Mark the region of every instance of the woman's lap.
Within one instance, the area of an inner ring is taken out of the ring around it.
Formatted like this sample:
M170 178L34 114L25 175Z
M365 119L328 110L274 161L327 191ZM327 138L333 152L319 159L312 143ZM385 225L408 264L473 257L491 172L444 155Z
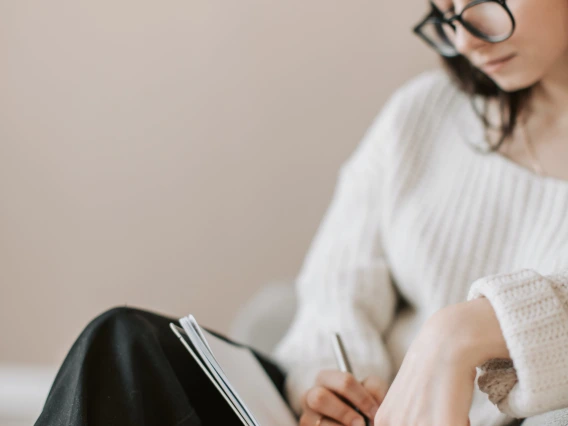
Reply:
M57 425L62 426L95 425L148 426L157 425L202 426L224 424L239 424L235 414L169 328L169 323L177 320L154 313L131 308L121 307L106 311L88 324L71 348L56 377L42 413L35 426ZM282 394L284 377L278 367L267 358L253 351Z

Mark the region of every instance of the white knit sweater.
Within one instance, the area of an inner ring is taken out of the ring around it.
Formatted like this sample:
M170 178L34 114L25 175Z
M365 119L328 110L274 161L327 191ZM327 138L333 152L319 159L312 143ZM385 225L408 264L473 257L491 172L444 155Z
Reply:
M507 425L515 417L522 418L568 405L568 181L541 177L498 153L480 154L471 145L485 146L482 124L474 112L467 96L458 90L442 70L432 70L414 78L394 93L368 130L357 148L341 167L333 198L311 245L297 280L298 312L290 329L273 354L288 371L286 391L294 409L300 411L300 396L312 385L319 369L336 367L330 343L330 331L339 331L344 338L357 378L373 373L392 383L413 338L428 317L445 306L485 295L496 311L513 363L490 361L479 367L470 415L471 426Z

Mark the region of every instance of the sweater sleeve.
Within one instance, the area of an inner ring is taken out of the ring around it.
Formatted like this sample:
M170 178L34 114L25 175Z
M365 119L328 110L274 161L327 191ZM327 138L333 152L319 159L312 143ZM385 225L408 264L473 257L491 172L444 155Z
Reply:
M467 299L472 300L479 297L486 297L494 308L510 354L510 360L495 359L489 360L479 367L478 383L480 390L488 394L490 401L496 404L500 411L512 417L523 418L553 410L568 407L568 268L558 273L550 275L542 275L531 269L526 268L510 273L493 275L480 278L472 283Z
M314 385L317 373L324 369L337 368L331 344L331 333L337 330L342 336L356 377L361 380L373 372L390 383L392 372L391 361L381 337L393 319L397 298L382 249L380 226L384 180L384 158L382 145L391 135L393 112L392 97L374 121L353 153L341 166L331 202L313 239L296 282L298 310L291 326L274 351L274 358L285 368L287 375L285 387L289 402L296 413L301 413L301 399L306 390Z

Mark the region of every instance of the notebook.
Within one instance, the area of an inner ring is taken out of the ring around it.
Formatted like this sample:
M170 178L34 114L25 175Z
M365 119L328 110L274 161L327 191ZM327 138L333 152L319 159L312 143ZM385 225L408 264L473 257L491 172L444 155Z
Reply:
M262 366L253 354L250 349L232 344L201 328L193 316L188 316L178 320L182 328L171 322L170 327L200 367L215 386L244 425L249 426L297 426L297 420L285 401Z

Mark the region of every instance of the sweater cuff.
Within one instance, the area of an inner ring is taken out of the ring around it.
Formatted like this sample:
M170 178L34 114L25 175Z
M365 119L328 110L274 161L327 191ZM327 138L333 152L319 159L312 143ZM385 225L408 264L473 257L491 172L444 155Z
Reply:
M568 323L568 315L556 291L557 284L530 269L522 269L513 273L487 276L474 281L470 289L467 301L486 296L496 313L511 359L509 363L504 360L489 360L480 367L483 373L477 381L482 392L489 394L490 399L500 411L512 417L523 418L568 406Z

